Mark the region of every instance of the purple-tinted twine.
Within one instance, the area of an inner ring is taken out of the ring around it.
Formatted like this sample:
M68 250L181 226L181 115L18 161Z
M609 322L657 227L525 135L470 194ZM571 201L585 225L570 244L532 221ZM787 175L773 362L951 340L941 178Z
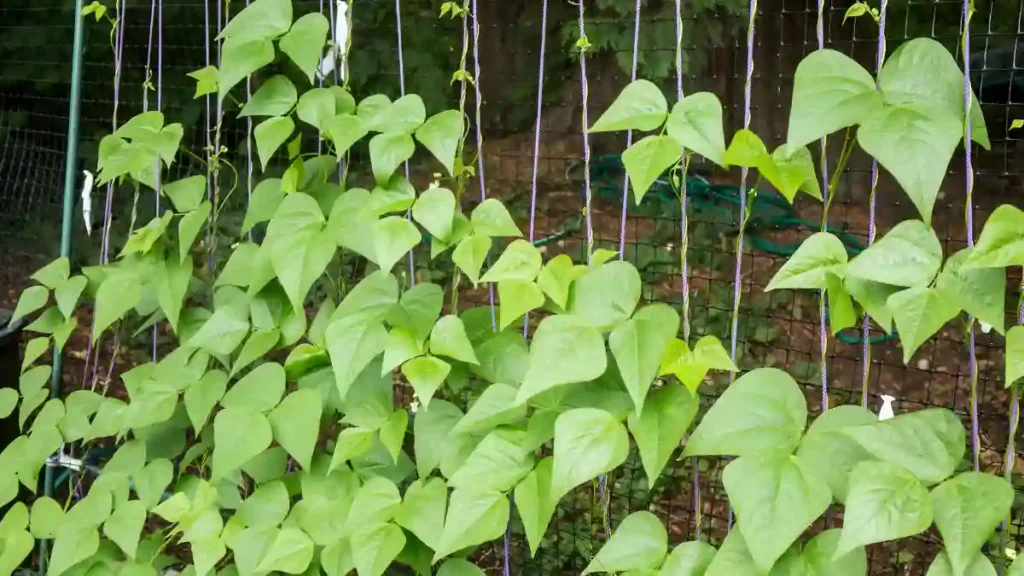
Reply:
M828 411L828 379L827 372L828 334L828 300L826 290L820 290L820 304L819 308L820 316L819 332L820 340L821 403L822 412ZM830 198L827 149L827 139L823 136L820 141L823 199L823 209L821 225L822 232L827 232L827 208ZM824 49L824 24L825 0L818 0L817 7L818 11L816 32L818 49Z
M589 90L586 67L586 52L581 50L580 57L581 81L582 111L582 134L584 158L584 174L585 214L587 263L591 263L594 239L592 217L590 208L591 204L591 192L590 163L591 153L588 132L589 123L588 112L588 100ZM578 24L580 39L585 38L585 15L584 0L578 0Z
M472 15L474 75L475 103L475 138L477 149L477 179L480 191L480 202L486 200L486 190L483 154L483 141L481 125L481 111L482 105L481 86L481 70L479 54L479 34L480 34L478 17L477 0L472 0ZM488 284L488 290L492 327L495 332L497 331L497 321L495 307L495 296L493 284Z
M548 0L542 0L541 40L538 70L538 81L533 162L532 168L528 239L532 243L535 237L535 223L537 196L537 184L540 148L545 66L547 19ZM529 313L524 316L522 331L525 339L529 333Z
M317 78L317 83L318 87L323 87L323 76L319 72L319 67L320 63L318 63ZM324 0L319 0L319 6L318 11L322 16L324 12ZM330 34L332 35L332 41L333 39L333 34L334 24L333 19L329 19ZM318 150L320 145L318 141Z
M688 235L687 194L685 173L680 181L681 223L681 267L683 318L683 340L688 343L690 334L688 263L687 259ZM676 47L677 101L683 99L682 36L683 32L682 9L681 0L676 0L676 18L675 22L676 34ZM701 523L700 480L699 457L694 459L693 509L696 540L700 539L702 530Z
M963 19L963 54L964 70L963 95L965 119L964 124L965 129L964 142L965 152L966 204L965 211L967 242L969 247L974 245L973 217L973 201L972 197L974 182L972 151L972 128L970 120L973 93L970 80L970 33L969 26L971 14L970 0L964 0L962 13ZM971 421L973 466L975 471L980 470L980 451L977 390L978 378L976 351L976 337L973 322L968 327L969 353L969 370L971 382Z
M114 86L112 120L112 131L116 131L118 127L118 112L123 51L126 8L126 0L121 0L117 23L118 28L115 35L114 58ZM101 264L107 264L109 260L109 246L112 215L113 183L108 183L105 192L104 212L101 241ZM102 349L101 340L97 344L92 368L91 387L94 391L97 383L99 359ZM87 375L89 370L88 362L92 349L92 338L90 338L85 369Z
M338 60L334 67L333 73L336 85L341 85L341 70L347 63L347 50L345 46L336 46L337 54L341 56L335 56ZM335 33L337 29L337 24L335 20L335 1L327 1L330 27L330 32L332 40L337 44L337 38ZM345 159L339 156L338 173L339 184L344 184L344 169ZM346 43L348 43L351 36L351 30L347 30ZM353 9L350 5L346 15L346 20ZM323 79L321 78L320 82L322 86ZM346 21L346 29L348 25Z
M210 97L208 93L205 97L205 113L204 117L205 145L207 152L207 175L206 184L207 198L212 204L214 200L212 161L213 154L211 136L211 106ZM211 66L210 45L210 17L209 0L204 0L204 60L207 67ZM212 220L214 213L211 209L210 224L207 234L208 243L212 238L213 232ZM208 259L207 265L211 274L213 270L213 255L211 254Z
M254 165L252 159L253 129L252 120L251 116L247 116L246 149L247 200L251 202L251 198L253 189L253 183ZM252 93L252 80L251 75L246 79L246 90L247 102L251 99ZM247 233L248 240L252 242L252 231L251 228ZM318 153L321 151L322 141L318 138ZM250 5L250 0L246 0L246 6ZM321 12L322 10L322 1L321 3Z
M317 87L323 87L323 78L320 71L321 62L318 62L316 75L317 79ZM323 16L324 8L324 4L323 0L319 0L319 5L318 12ZM318 139L317 144L317 149L319 155L322 150L322 139ZM251 139L251 121L249 119L248 124L250 131L246 139ZM329 20L329 29L333 29L333 22ZM247 6L249 1L247 0Z
M114 77L114 96L112 120L112 130L116 131L118 127L118 118L119 98L122 68L126 5L126 1L122 0L118 20L118 29L115 40ZM109 263L109 246L111 222L113 187L113 183L108 183L106 190L103 230L103 235L101 241L101 264Z
M742 258L744 238L744 226L740 225L736 243L736 255L734 271L733 314L731 322L730 349L730 358L735 364L737 347L738 316L741 294L742 268ZM757 6L757 0L749 0L749 20L747 37L746 64L746 71L744 91L744 129L749 128L751 117L751 87L754 63L753 58L753 47ZM741 172L741 187L739 219L742 225L745 218L748 192L747 185L748 168L743 168ZM730 372L730 385L735 378L735 373Z
M473 59L474 65L475 113L475 138L477 149L477 159L478 179L480 194L480 202L486 201L486 189L483 153L483 141L481 123L482 98L480 85L481 71L479 52L479 25L477 0L472 0ZM503 576L510 576L510 541L511 519L506 527L503 539ZM495 296L493 284L488 284L488 291L492 329L497 333L497 321L495 305ZM408 165L406 169L408 174Z
M681 255L683 340L688 344L690 333L688 264L687 258L688 236L687 194L685 173L680 181L681 221L681 242L680 247ZM675 0L676 11L675 15L676 49L675 63L677 80L676 84L677 101L684 99L683 84L682 49L683 25L681 0ZM700 539L702 530L700 520L701 513L699 457L694 459L693 510L696 540Z
M331 30L330 32L332 40L337 44L337 37L335 33L337 26L335 19L335 2L328 0L328 5L329 21L331 26ZM334 67L334 74L336 83L338 82L339 76L339 65L343 65L344 61L344 58L339 58L340 62L336 63ZM344 51L344 46L336 46L339 55Z
M1009 387L1011 395L1011 401L1009 419L1009 431L1006 450L1004 457L1004 477L1008 482L1012 481L1012 473L1016 457L1015 441L1019 423L1019 391L1016 385ZM1001 523L1000 550L1005 550L1008 536L1007 523L1005 518ZM1018 312L1017 321L1018 325L1024 325L1024 300L1022 300ZM1004 562L1000 561L998 565L998 572L1000 576L1004 573ZM1024 291L1024 282L1020 286Z
M687 196L686 181L684 176L680 182L681 218L681 247L682 255L681 264L682 286L683 312L682 316L684 341L688 343L691 327L689 312L689 287L687 253L688 240ZM683 87L682 45L683 30L682 9L682 0L676 0L676 48L677 100L682 100L684 96Z
M584 158L584 213L586 229L586 252L588 266L592 261L593 245L594 241L591 208L590 164L591 153L588 132L589 123L588 112L588 104L589 90L586 66L586 51L581 49L580 54L582 117L582 135ZM599 478L599 499L602 507L603 517L607 518L607 509L605 496L607 489L607 476L603 473ZM578 29L580 39L586 38L584 0L578 0Z
M870 314L865 313L862 325L861 341L862 351L862 406L866 408L868 404L868 393L870 372L871 354L870 334L871 326ZM876 236L876 194L878 178L878 161L872 158L871 169L871 187L869 197L869 225L867 243L869 247L873 244ZM876 74L881 69L885 56L886 48L885 35L886 37L887 0L882 0L879 10L878 35L875 68Z
M395 0L396 27L397 29L397 47L399 74L399 80L400 96L404 97L406 94L404 61L402 31L401 8L401 0ZM415 274L415 268L414 251L410 250L408 254L409 280L411 285L415 285L416 281ZM404 173L407 181L410 177L409 163L407 159L404 163ZM406 218L411 219L411 210Z
M156 22L157 32L157 100L156 107L157 111L161 111L162 80L162 0L152 0L146 56L146 83L143 87L143 112L148 111L148 96L153 40L154 22ZM159 217L161 204L160 197L162 182L162 159L158 157L156 161L156 177L155 212ZM157 349L158 329L155 323L151 331L151 357L154 362L157 358Z
M741 189L739 214L741 225L739 229L736 244L736 255L734 276L733 311L731 323L730 348L730 357L734 364L736 360L738 321L741 292L743 244L748 195L747 183L748 169L743 167L741 174ZM754 64L753 55L757 6L757 0L749 0L749 19L747 37L746 64L746 71L744 91L744 129L749 128L751 117L751 89ZM731 530L734 517L733 510L730 503L727 524L727 528ZM735 372L729 372L730 384L735 380Z
M619 247L619 259L624 260L627 220L627 213L629 190L629 177L627 172L623 184L621 216L620 224ZM633 47L631 69L631 82L635 82L637 78L638 60L641 14L641 0L636 0L633 39ZM633 140L633 131L631 129L627 131L627 141L626 145L627 149L632 146Z
M216 105L216 114L217 120L214 145L215 153L219 153L221 146L221 128L224 116L223 109L223 101L219 96ZM229 2L223 4L217 2L217 34L221 33L231 19ZM209 230L210 246L214 246L213 238L214 234L214 223L213 218L216 212L219 197L211 202L213 208L210 213ZM211 277L215 276L215 257L214 250L210 249L208 253L208 266ZM217 41L216 57L218 70L222 67L223 39ZM216 175L218 182L214 189L219 196L219 166Z

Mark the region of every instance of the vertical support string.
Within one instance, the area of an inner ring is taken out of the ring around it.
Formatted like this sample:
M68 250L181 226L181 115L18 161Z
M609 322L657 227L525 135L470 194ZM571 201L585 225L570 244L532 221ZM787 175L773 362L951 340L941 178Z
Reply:
M820 355L821 409L823 413L828 410L828 368L827 364L828 342L828 300L827 291L823 289L819 291L819 309L820 321L819 325ZM828 209L831 203L828 168L827 137L822 137L820 141L821 159L820 157L822 187L823 191L823 204L821 222L821 232L828 232ZM816 30L818 50L824 49L824 28L825 0L817 0L817 25Z
M736 240L733 303L730 342L730 359L736 364L739 313L742 289L742 264L744 237L748 206L748 193L747 184L748 170L745 166L741 171L740 206L740 225ZM746 58L746 70L744 90L744 118L743 125L744 129L749 129L751 117L751 94L754 63L753 56L757 8L757 0L749 0L749 18L747 35ZM730 504L727 522L727 528L731 531L734 515ZM735 373L730 371L729 376L730 386L735 379Z
M328 0L327 4L328 16L328 21L331 26L331 40L334 44L336 52L332 57L336 58L334 69L334 83L339 84L340 73L339 69L344 67L347 56L345 52L345 46L338 46L338 26L335 19L334 6L337 0ZM338 157L338 182L344 189L345 179L345 159ZM349 42L347 36L351 36L351 30L347 30L345 42ZM324 12L324 0L321 0L321 12ZM324 86L324 78L319 79L319 85ZM347 19L348 15L346 12L345 16Z
M627 221L628 196L630 179L627 171L624 177L623 186L619 241L619 259L623 261L625 253L625 245ZM636 0L633 37L633 46L631 68L631 82L635 82L637 78L641 14L641 0ZM627 130L627 140L626 145L627 149L633 145L633 129Z
M112 131L116 131L118 127L118 114L123 52L124 31L126 16L126 9L125 0L122 0L118 15L114 54L114 88L112 122ZM113 183L108 183L106 189L103 230L103 235L101 241L101 264L109 263L109 248L113 191Z
M688 241L687 190L686 176L685 171L680 181L681 225L681 241L680 252L682 295L682 316L683 338L688 345L691 330L689 282L688 273ZM682 0L675 0L676 11L675 16L676 46L676 56L675 60L677 87L677 101L684 99L683 82L682 49L683 30L682 9Z
M396 27L397 31L397 51L399 71L399 80L400 96L404 98L406 92L404 62L402 28L401 9L401 0L395 0ZM408 180L409 177L409 164L407 159L404 163L405 175Z
M536 106L536 112L533 161L532 166L528 236L528 240L533 243L535 236L536 209L537 203L538 173L540 150L542 120L545 67L547 21L548 0L542 0L540 52L538 67L538 80ZM522 330L524 338L529 335L529 312L524 317Z
M1019 424L1019 387L1013 383L1010 388L1009 432L1003 466L1003 475L1005 480L1012 483L1012 477L1016 455L1016 436ZM1001 555L1006 550L1010 526L1009 515L1001 522L1000 549ZM1024 298L1022 298L1018 309L1017 324L1024 325ZM1001 561L998 564L998 575L1003 576L1005 562ZM1019 287L1024 295L1024 280Z
M145 70L145 78L143 86L142 101L142 108L143 112L148 112L150 79L152 78L152 69L151 67L154 32L155 28L157 7L157 0L152 0L148 31Z
M548 0L542 0L541 33L538 69L538 79L534 147L531 181L531 187L528 238L532 244L535 237L535 223L537 196L537 186L542 118L545 68L546 40ZM506 528L503 539L504 556L503 563L503 576L510 576L510 553L511 519ZM522 331L525 339L529 334L529 313L524 315ZM515 505L510 493L510 508Z
M253 188L253 181L254 169L252 153L253 135L253 126L251 116L246 116L246 180L247 202L247 209L252 196ZM251 75L246 78L246 92L247 102L251 100L252 92L252 80ZM317 144L319 153L321 149L322 141L319 138ZM249 241L252 241L252 229L247 232ZM246 6L249 6L251 0L246 0Z
M157 74L157 111L161 111L162 71L162 0L152 0L147 45L145 71L146 75L143 87L143 112L148 111L148 94L150 87L154 27L156 23L158 39ZM159 217L161 204L160 198L162 182L162 170L161 159L157 158L156 165L155 214ZM151 330L151 358L155 362L157 358L157 348L158 330L155 323Z
M111 124L112 132L116 132L118 125L118 114L123 55L124 33L126 18L126 0L121 0L117 21L117 30L115 30L113 107ZM104 211L102 229L100 263L106 265L109 261L109 248L112 217L114 186L114 182L108 182L105 190ZM96 344L91 377L91 390L95 390L98 380L98 369L103 340L101 335ZM87 375L89 370L88 361L89 355L87 350L87 362L84 370ZM90 348L92 345L92 338L90 338ZM90 329L91 335L94 330Z
M480 26L477 0L472 0L472 12L469 16L472 20L472 40L473 62L474 67L473 78L475 105L475 141L477 149L477 178L480 194L480 201L482 202L487 199L486 190L485 169L483 155L483 141L481 121L482 97L480 85L481 81L481 69L479 51ZM510 541L511 519L509 519L503 538L503 576L510 576ZM493 284L488 283L488 292L492 329L497 333L497 321L495 303L495 296ZM510 506L514 505L510 495ZM408 175L408 164L406 170Z
M974 247L973 214L973 192L974 180L972 151L972 128L970 118L973 95L970 78L970 22L973 12L970 0L962 0L962 24L963 28L962 49L964 68L963 94L964 110L965 184L966 193L965 204L965 221L968 247ZM978 382L978 374L976 352L976 336L973 316L968 323L969 374L971 385L970 407L971 413L971 434L973 465L975 471L980 470L980 451L977 392Z
M206 194L209 201L214 202L213 169L213 150L211 118L211 103L210 94L205 95L204 127L206 156ZM210 11L209 0L204 0L204 60L206 67L211 67L210 24ZM211 243L213 233L213 220L214 210L211 210L206 242ZM206 262L212 275L213 263L212 253Z
M483 141L481 123L482 98L480 85L481 70L479 52L479 25L477 0L472 0L472 28L473 40L472 45L474 66L473 81L475 101L475 139L477 150L477 178L480 194L480 202L486 200L485 170L483 156ZM492 325L492 329L497 332L497 321L495 307L495 296L493 284L488 284L488 292Z
M584 158L584 194L585 200L584 211L586 234L586 256L588 265L591 263L594 243L593 226L591 210L591 189L590 166L591 153L588 130L589 126L588 109L589 90L586 65L586 51L581 48L580 56L582 115L582 134ZM579 35L581 39L586 38L585 27L585 13L584 0L577 0L578 6L578 21Z
M733 310L731 322L730 349L730 357L734 364L736 360L738 329L738 320L741 296L742 266L742 259L748 196L747 181L749 169L744 167L741 171L740 218L741 223L736 241L736 247L734 277ZM749 19L747 37L746 64L746 71L744 91L744 112L743 129L749 129L751 117L751 87L754 63L753 58L753 45L755 34L755 25L757 6L757 0L749 0ZM730 384L735 380L735 373L730 372Z
M594 239L591 204L592 197L591 192L590 165L591 153L588 130L589 126L588 108L589 92L586 64L586 49L581 46L580 51L581 91L581 100L582 108L581 127L584 157L584 215L586 231L586 255L588 266L592 261ZM607 481L607 475L603 474L599 478L599 497L603 518L607 519L608 498ZM577 0L578 10L578 26L579 36L581 40L586 38L584 0ZM610 537L607 523L605 520L604 525L606 537Z
M866 408L868 404L868 394L870 375L871 353L871 344L870 340L871 322L870 315L865 312L861 334L862 360L862 406ZM876 196L879 170L877 160L872 157L871 166L871 184L869 196L869 225L867 243L869 247L874 243L876 236ZM881 69L886 53L886 25L888 0L882 0L879 11L878 34L875 67L876 76Z
M404 62L401 11L401 0L395 0L395 6L397 37L397 49L399 73L399 80L400 96L404 97L406 93ZM415 285L416 281L415 274L415 267L414 250L410 250L408 254L408 259L409 277L410 285ZM410 177L409 163L407 159L404 163L404 173L407 181ZM406 217L411 219L411 211Z
M323 86L324 75L320 73L320 71L322 64L322 60L319 60L317 65L316 76L317 82L317 86L322 88ZM251 133L251 122L248 118L247 127L250 131L247 135L247 145L250 145ZM324 0L319 0L318 12L322 15L324 15ZM333 20L328 20L329 32L333 40L333 31L334 25ZM317 151L319 155L322 151L323 140L318 138L317 143ZM247 78L247 92L251 89L250 80ZM328 57L323 55L322 55L320 59ZM250 0L246 0L248 6Z
M684 168L680 180L680 202L681 206L680 241L680 265L681 269L682 315L683 340L688 344L691 330L689 282L688 273L688 242L687 184L686 179L689 160L688 152L684 149ZM683 80L682 42L683 38L682 0L675 0L675 22L676 44L675 64L677 101L684 99ZM700 473L700 458L693 458L694 469L693 497L692 501L695 527L695 539L700 540L702 531L701 522Z
M1016 439L1019 423L1020 386L1014 383L1010 387L1011 397L1009 415L1009 431L1004 462L1004 477L1007 482L1012 482L1012 476L1016 459ZM1006 542L1009 537L1010 523L1010 515L1001 523L1001 541L1000 550L1006 550ZM1024 297L1020 297L1017 318L1017 325L1024 325ZM1024 14L1024 3L1018 8L1018 36L1020 33L1020 23ZM994 11L990 6L988 29L991 36L992 26L991 22ZM1005 562L1001 561L998 564L999 576L1003 575ZM1020 294L1024 294L1024 279L1019 287ZM984 53L986 57L983 69L987 68L987 49ZM1016 39L1014 44L1016 52L1017 43ZM988 39L986 39L986 49L988 44Z

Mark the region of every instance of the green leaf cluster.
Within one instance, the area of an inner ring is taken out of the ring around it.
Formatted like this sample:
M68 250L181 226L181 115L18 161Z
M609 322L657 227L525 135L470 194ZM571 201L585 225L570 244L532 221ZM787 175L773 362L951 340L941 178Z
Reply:
M715 335L680 339L680 314L666 304L641 304L645 286L637 268L604 252L583 265L564 254L545 259L497 198L465 207L464 114L450 109L429 117L419 96L354 98L343 86L299 87L284 73L265 78L238 114L259 119L253 133L261 166L268 173L275 155L287 155L288 170L258 182L225 258L216 253L221 199L207 187L216 170L159 185L180 144L181 132L156 112L138 115L100 143L100 179L160 189L173 208L132 230L114 262L73 271L66 258L37 270L17 306L15 318L33 317L18 386L0 391L0 418L17 412L21 436L0 451L0 507L39 487L40 472L63 444L110 445L114 453L93 470L85 497L62 503L43 495L9 507L0 523L0 573L13 572L40 539L52 540L49 573L155 572L183 562L193 573L383 575L397 562L424 576L482 575L473 553L503 536L511 520L520 525L532 555L548 544L559 503L619 470L635 452L650 491L673 459L730 457L721 477L738 522L719 548L698 540L671 546L662 518L647 510L623 517L582 573L686 575L864 575L867 545L917 535L935 525L945 547L928 573L964 575L985 572L989 562L979 551L1013 504L1013 487L997 476L958 471L965 449L965 429L953 412L928 408L882 421L858 406L838 406L808 423L807 401L793 378L776 368L757 368L740 375L698 420L700 393L721 373L741 372ZM754 168L791 200L798 191L823 196L807 144L833 131L857 125L857 141L895 175L927 218L934 160L927 179L910 170L961 129L947 59L926 42L913 41L893 54L878 80L826 50L810 55L798 70L789 142L771 154L754 132L741 131L725 146L721 102L711 93L691 94L672 107L651 81L632 82L589 131L651 131L622 155L638 202L661 172L683 168L694 152L722 166ZM1024 211L1005 207L994 212L976 245L945 258L935 233L924 220L901 223L852 260L837 236L824 232L809 237L774 277L768 289L812 289L828 294L833 331L853 325L863 313L900 334L906 358L961 311L1003 332L1004 267L1024 264ZM294 19L290 0L254 0L224 27L221 67L194 72L198 94L217 92L220 98L282 54L311 83L327 45L327 21L317 13ZM124 398L89 389L50 399L47 350L63 348L85 305L92 305L93 338L168 326L158 357L119 375ZM395 171L416 153L418 142L447 172L423 190ZM497 294L497 309L458 307L462 277ZM395 265L428 249L430 265L451 270L444 286ZM1024 331L1008 329L1007 384L1024 377ZM802 538L807 530L832 506L843 506L843 527ZM336 185L339 162L367 137L368 166L348 165ZM321 141L319 153L302 153L304 131ZM908 150L907 166L892 166L886 150ZM366 175L367 188L348 185L348 171ZM520 327L527 314L538 320L528 341Z

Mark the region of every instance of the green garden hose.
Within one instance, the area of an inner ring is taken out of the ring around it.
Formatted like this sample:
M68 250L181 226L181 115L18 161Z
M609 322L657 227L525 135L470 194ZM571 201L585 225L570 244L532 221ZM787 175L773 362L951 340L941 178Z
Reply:
M781 244L770 240L765 236L773 231L806 229L817 232L821 230L820 222L801 219L788 201L777 193L760 192L755 195L747 225L746 233L754 250L780 256L791 256L800 245L800 241L790 244ZM686 179L686 191L688 202L695 210L731 216L740 204L740 191L737 186L729 184L715 184L697 175L689 174ZM591 192L602 197L618 200L622 193L621 175L624 169L620 156L612 154L595 157L591 161ZM663 175L654 182L641 203L648 206L655 203L673 204L678 202L679 191L670 177ZM844 222L840 227L829 226L829 230L842 241L848 253L853 257L867 248L857 237L850 233L848 224ZM841 330L835 337L846 344L860 343L859 334L850 335ZM894 333L871 338L872 345L899 337ZM581 166L581 161L569 165L566 176ZM568 232L563 232L560 237L571 235L570 226L566 226ZM551 242L546 237L536 244Z
M746 232L754 247L759 251L782 256L793 255L800 242L784 245L768 240L765 235L773 231L800 229L820 231L821 227L819 222L801 219L788 201L779 194L760 192L755 195ZM688 201L696 210L722 214L731 214L740 205L740 191L737 186L729 184L714 184L699 176L687 175L686 186ZM624 169L619 155L602 155L591 160L591 175L592 189L595 194L607 198L618 199L622 193L621 175ZM652 184L641 205L649 205L656 202L665 203L678 203L678 191L671 179L663 175ZM850 255L857 255L867 247L848 231L848 224L837 227L830 226L830 230L841 239ZM581 163L577 162L569 166L567 174L578 168Z

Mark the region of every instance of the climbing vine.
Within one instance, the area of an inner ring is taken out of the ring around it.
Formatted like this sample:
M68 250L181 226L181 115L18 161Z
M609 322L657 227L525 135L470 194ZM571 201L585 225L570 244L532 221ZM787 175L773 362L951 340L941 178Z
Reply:
M318 86L331 22L319 13L293 18L291 0L255 0L224 27L221 64L195 73L197 97L234 98L242 82L280 57L301 73L298 83L285 74L270 75L224 123L252 117L259 168L285 162L284 175L259 181L230 242L197 244L205 230L231 227L216 217L232 194L207 193L216 169L157 185L178 160L183 129L156 110L137 115L100 141L96 180L161 191L171 207L132 231L112 263L76 269L60 258L35 273L13 316L32 319L18 388L0 389L0 417L16 413L23 434L0 452L0 504L13 502L0 523L0 575L15 571L40 541L54 541L44 561L50 575L188 568L196 573L380 575L397 562L424 576L482 575L474 551L504 536L510 520L521 524L531 555L550 543L549 525L562 498L621 468L634 446L651 487L672 458L727 458L722 480L738 522L718 549L699 539L670 548L663 521L647 510L622 518L584 572L640 575L861 575L867 573L866 545L918 535L935 525L945 544L929 575L990 574L994 569L982 548L1011 509L1014 489L1000 476L961 470L967 435L956 414L931 408L882 419L860 406L837 406L808 423L807 400L792 376L770 367L740 374L690 432L699 408L698 389L710 371L739 374L731 355L714 335L691 342L678 313L667 304L640 304L644 281L634 266L606 250L588 251L580 264L565 254L545 259L497 198L471 203L462 198L474 162L462 160L467 129L465 104L429 115L420 96L357 95L327 78ZM876 78L849 57L823 48L806 57L797 69L787 142L770 153L753 130L739 130L726 147L720 100L707 91L680 97L672 107L654 82L633 81L585 132L647 131L622 154L637 204L666 169L684 173L693 153L718 165L750 168L789 199L832 197L842 159L824 191L807 145L835 132L845 132L844 159L858 145L896 178L922 218L903 221L851 260L839 238L825 230L806 239L766 288L826 291L831 331L852 327L867 313L885 331L897 330L906 361L946 323L966 313L1007 336L1006 385L1024 377L1024 327L1004 327L1005 268L1024 265L1024 211L1006 205L993 212L974 246L946 256L929 222L942 177L969 124L975 143L989 145L980 112L963 113L963 75L946 49L932 40L912 40L890 55ZM158 357L120 375L126 397L85 389L50 399L48 348L63 349L84 307L92 307L92 341L105 333L159 328L174 336ZM417 250L456 268L451 284L418 281L398 263ZM445 175L421 191L396 170L416 154L434 161ZM459 276L475 287L496 287L497 307L458 308ZM843 527L801 537L830 507L843 507ZM27 502L18 499L20 487L36 493L45 467L73 469ZM335 185L339 160L356 146L368 149L368 162L346 166L347 176ZM461 18L468 37L469 2L445 4L444 17ZM456 79L465 91L479 78L466 67L466 41ZM539 319L528 343L522 325L527 313ZM340 275L355 258L360 265L350 286ZM304 152L304 136L317 137L321 152ZM228 252L224 265L214 267L213 250ZM66 455L68 444L80 445L81 460ZM476 398L468 407L458 401L465 390Z

